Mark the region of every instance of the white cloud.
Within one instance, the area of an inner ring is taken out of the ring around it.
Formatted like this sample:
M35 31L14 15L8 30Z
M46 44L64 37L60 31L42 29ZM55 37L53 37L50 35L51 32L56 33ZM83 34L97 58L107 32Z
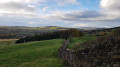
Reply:
M17 14L15 13L20 14L30 14L37 13L37 11L41 10L39 9L38 9L36 5L40 4L39 5L42 3L40 2L48 2L45 0L0 0L0 13L10 13Z
M52 10L53 8L50 10L48 9L52 8L48 6L42 7L40 10L39 8L36 4L40 3L41 2L47 2L47 0L0 0L0 16L1 22L7 21L6 22L7 24L7 22L11 23L9 22L13 23L11 22L17 23L17 21L23 22L23 26L25 22L26 26L28 24L32 26L33 25L39 23L43 23L43 25L46 21L46 23L55 24L54 22L56 22L56 24L60 24L60 22L65 24L67 25L72 24L72 26L77 27L82 26L80 27L90 26L90 24L93 24L92 26L101 26L102 28L102 24L104 26L108 26L109 24L109 26L113 25L113 26L118 24L119 26L120 16L120 12L119 14L120 8L120 4L119 0L101 0L100 3L101 10L99 11L93 11L89 10L81 11L83 10L69 11L69 10L64 12L64 11L60 10L62 11L56 10ZM73 4L71 5L75 4L78 4L78 1L76 0L53 0L55 1L60 5ZM8 21L6 20L4 19L8 19ZM42 13L37 13L40 12ZM110 23L105 23L108 22ZM87 24L88 22L89 24ZM2 18L3 17L5 18Z
M101 26L105 28L110 28L110 26Z
M54 0L59 4L57 5L61 5L72 4L78 4L80 3L76 0Z
M35 24L37 22L30 22L27 24Z
M13 2L10 2L6 3L0 4L0 13L20 13L23 14L21 13L26 14L29 13L27 14L37 11L36 7L33 5L26 5L21 3Z
M45 7L41 10L44 12L46 12L47 11L49 7Z
M120 0L101 0L100 5L103 9L109 10L113 11L120 10L120 1L119 3Z
M41 2L48 2L45 0L0 0L0 3L4 3L13 2L24 3L29 4Z
M90 25L86 24L81 24L83 23L79 24L75 24L72 26L77 27L88 27Z
M81 22L87 21L91 21L95 22L102 21L100 22L107 21L105 22L109 21L107 22L112 21L120 21L120 12L119 14L120 8L120 2L117 0L101 0L100 2L100 6L102 9L98 11L93 11L89 10L85 11L87 10L83 11L79 11L81 10L69 12L62 12L58 11L54 12L54 15L49 17L53 17L55 19L67 21L83 21Z
M23 0L0 0L0 3L4 3L11 2L19 2Z
M120 4L119 0L101 0L100 2L100 6L104 12L105 13L108 15L110 16L108 17L112 17L110 19L116 20L120 20L119 17L120 19L120 12L119 14L120 8Z

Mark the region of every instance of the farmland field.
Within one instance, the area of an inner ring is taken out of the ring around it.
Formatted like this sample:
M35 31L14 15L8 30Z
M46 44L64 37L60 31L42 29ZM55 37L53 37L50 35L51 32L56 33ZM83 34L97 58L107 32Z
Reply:
M0 39L0 42L11 41L15 41L19 39Z
M62 39L55 39L53 40L39 41L26 43L22 44L11 45L0 47L0 67L65 67L62 62L58 57L57 54L58 56L57 51L58 49L61 45L63 41Z
M0 46L12 45L16 43L14 42L19 39L0 39Z

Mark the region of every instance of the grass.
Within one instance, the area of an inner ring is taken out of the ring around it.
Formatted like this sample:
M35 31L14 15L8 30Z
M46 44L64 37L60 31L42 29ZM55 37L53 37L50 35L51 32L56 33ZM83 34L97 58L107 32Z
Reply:
M0 42L12 41L15 41L19 39L0 39Z
M0 47L0 67L65 67L62 63L62 61L58 58L57 54L58 55L57 53L58 49L61 45L63 41L62 39L53 39L55 40L50 40L42 41L32 42L20 44L6 46Z
M19 39L0 39L0 46L12 45L16 43L14 42Z
M64 40L62 39L52 39L54 40L49 40L41 41L31 42L20 44L11 45L5 46L0 46L0 67L68 67L66 66L62 63L62 62L60 58L58 58L58 49L62 44ZM92 40L96 38L95 36L85 36L83 37L78 37L72 38L71 42L68 47L71 48L75 46L75 44L78 44L83 42ZM1 42L0 42L1 45L3 43ZM10 41L8 42L12 42L14 41ZM1 41L5 42L2 40L1 40Z
M50 27L50 30L57 29L57 27Z
M0 42L0 48L2 46L13 45L14 45L16 41L3 41L5 42Z
M97 36L87 35L85 36L79 37L75 37L71 39L71 43L68 45L68 49L69 47L70 49L76 45L82 43L86 41L90 41L95 39L96 37Z

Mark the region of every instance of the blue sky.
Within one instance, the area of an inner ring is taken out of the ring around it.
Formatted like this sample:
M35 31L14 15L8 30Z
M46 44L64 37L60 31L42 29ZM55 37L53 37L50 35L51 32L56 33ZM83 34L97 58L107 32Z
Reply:
M120 8L120 4L119 0L1 0L0 3L0 26L28 26L32 27L45 26L53 26L70 27L113 27L120 26L120 13L119 15Z

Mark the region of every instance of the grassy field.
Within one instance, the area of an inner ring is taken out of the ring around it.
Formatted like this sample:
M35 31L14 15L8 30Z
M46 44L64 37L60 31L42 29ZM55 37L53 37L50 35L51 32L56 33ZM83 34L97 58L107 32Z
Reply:
M35 42L31 42L22 44L18 44L14 45L4 46L0 47L0 67L65 67L60 59L58 58L57 53L58 49L61 45L63 41L62 39L53 39L55 40L50 40Z
M15 41L19 39L0 39L0 42L12 41Z
M71 48L78 44L82 43L86 41L90 41L95 39L96 37L97 36L85 35L87 36L80 37L76 37L71 39L71 42L68 46L68 48Z
M15 44L16 40L19 40L17 39L0 39L0 46L12 45Z
M54 40L50 40L40 41L32 42L20 44L10 45L4 46L0 46L0 67L66 67L68 66L64 66L64 65L60 59L58 57L58 49L62 44L64 40L62 39L52 39ZM96 38L95 36L86 36L82 37L78 37L72 38L71 42L68 47L71 48L74 46L76 45L74 44L78 44L83 42L92 40Z

